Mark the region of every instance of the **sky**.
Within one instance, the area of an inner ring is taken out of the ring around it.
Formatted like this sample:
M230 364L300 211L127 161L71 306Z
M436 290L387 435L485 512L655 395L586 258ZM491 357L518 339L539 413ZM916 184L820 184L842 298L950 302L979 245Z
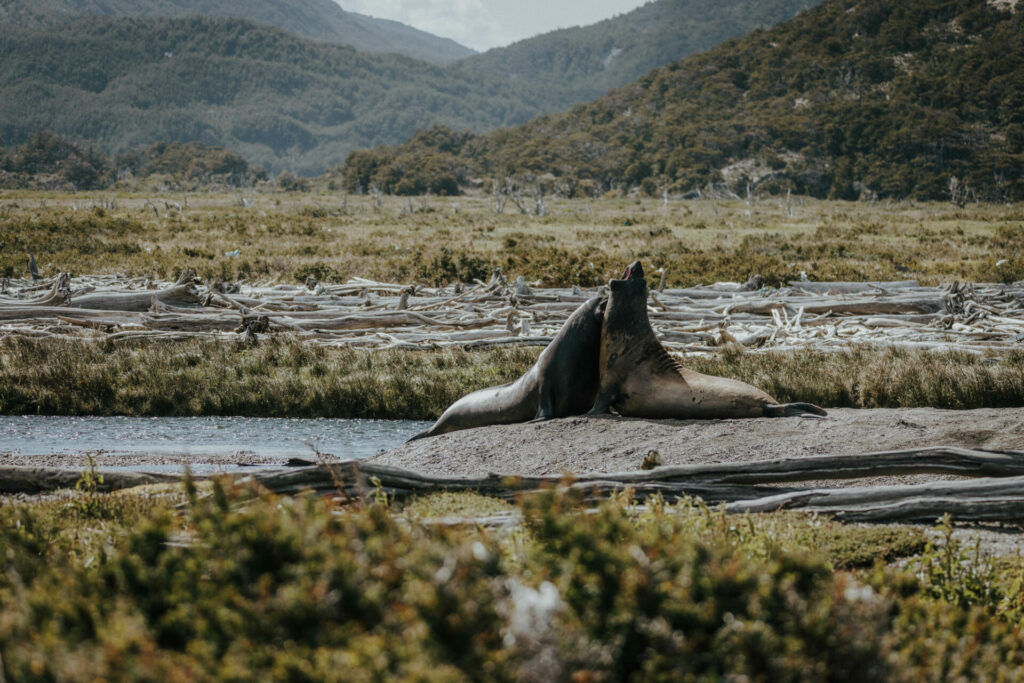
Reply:
M468 47L481 51L500 46L559 28L591 24L631 10L644 4L645 0L337 0L343 9L380 18L392 19L439 36L450 38Z

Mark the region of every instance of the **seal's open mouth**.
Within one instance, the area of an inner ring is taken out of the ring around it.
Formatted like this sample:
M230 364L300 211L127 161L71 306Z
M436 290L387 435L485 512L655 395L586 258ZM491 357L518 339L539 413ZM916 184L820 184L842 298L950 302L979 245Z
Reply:
M626 268L621 279L624 280L635 279L644 277L644 272L640 262L636 261Z

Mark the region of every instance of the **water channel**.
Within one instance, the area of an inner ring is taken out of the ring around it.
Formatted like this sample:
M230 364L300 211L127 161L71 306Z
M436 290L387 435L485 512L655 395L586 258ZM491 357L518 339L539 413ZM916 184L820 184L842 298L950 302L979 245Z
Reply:
M294 458L317 461L316 452L342 459L366 458L399 445L431 423L401 420L323 419L295 419L228 417L164 418L0 416L0 465L67 467L81 467L91 457L99 467L142 469L153 471L177 471L189 466L194 472L226 471L255 466L279 466Z

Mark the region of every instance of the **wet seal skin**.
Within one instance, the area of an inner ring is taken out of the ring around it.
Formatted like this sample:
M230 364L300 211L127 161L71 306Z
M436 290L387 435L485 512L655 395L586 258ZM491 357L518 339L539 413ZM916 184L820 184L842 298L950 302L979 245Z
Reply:
M647 310L648 289L641 263L635 262L626 269L621 279L609 281L610 294L604 317L600 346L600 386L595 403L588 415L601 415L613 408L619 415L631 417L693 419L772 417L784 417L808 414L824 416L826 411L810 403L781 404L767 393L740 381L698 373L684 367L668 353L658 340L649 322Z
M495 424L508 424L584 414L593 405L599 385L598 361L605 299L594 297L585 302L570 316L554 339L545 349L531 369L514 382L473 392L453 403L430 428L413 437L409 441L454 431Z

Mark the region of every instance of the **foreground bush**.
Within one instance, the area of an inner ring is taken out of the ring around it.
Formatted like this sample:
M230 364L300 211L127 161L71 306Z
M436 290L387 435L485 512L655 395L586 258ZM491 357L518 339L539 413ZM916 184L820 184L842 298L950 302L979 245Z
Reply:
M317 347L273 336L255 349L241 344L203 342L122 344L0 338L0 414L171 416L238 415L268 417L434 419L453 401L474 390L511 381L527 370L539 354L538 348L502 348L486 351L447 350L430 352L395 350L381 352ZM999 359L986 359L967 353L908 350L863 345L838 353L810 351L754 354L728 350L712 357L684 359L686 365L699 372L736 378L763 389L781 401L809 401L825 407L927 407L957 409L1024 406L1024 353L1014 351Z
M595 514L579 514L580 500L551 492L524 502L525 530L512 535L445 529L397 520L386 505L340 510L321 498L276 498L217 486L204 498L192 493L183 519L154 504L129 506L124 496L87 496L66 501L0 506L0 654L5 680L163 679L168 680L680 680L939 680L945 678L1013 678L1024 663L1024 640L1007 605L1016 594L985 572L950 572L957 550L929 549L916 572L876 568L860 576L836 569L828 554L805 550L833 530L812 518L729 518L698 505L652 506L637 515L627 499L602 504ZM107 534L81 538L75 532L105 523Z

